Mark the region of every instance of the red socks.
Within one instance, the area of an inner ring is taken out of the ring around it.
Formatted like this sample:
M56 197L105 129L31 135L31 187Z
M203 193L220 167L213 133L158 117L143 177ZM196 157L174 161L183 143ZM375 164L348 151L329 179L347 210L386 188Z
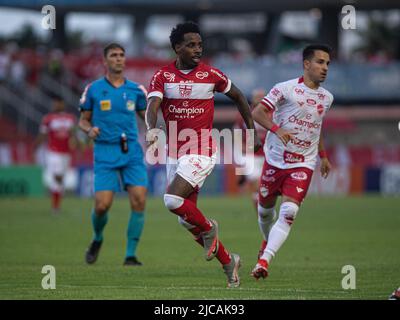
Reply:
M51 192L52 200L52 208L55 209L59 209L60 207L61 197L61 193L59 192Z
M191 224L198 227L201 232L209 231L211 228L211 224L196 206L193 202L187 199L184 199L184 203L178 208L171 211L181 217L182 219Z
M218 251L216 256L219 261L222 265L228 264L230 261L231 260L230 255L223 245L221 241L219 239L219 246ZM195 236L195 241L201 245L202 247L203 245L203 240L201 236L200 235L201 232L199 228L197 227L193 228L188 230Z

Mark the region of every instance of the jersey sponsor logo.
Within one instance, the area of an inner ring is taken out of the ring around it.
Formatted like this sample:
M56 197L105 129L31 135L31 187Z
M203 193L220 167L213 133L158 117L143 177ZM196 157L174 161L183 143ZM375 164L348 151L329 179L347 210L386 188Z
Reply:
M302 171L297 171L299 172L292 172L290 176L295 180L297 180L302 181L307 180L308 176L306 172Z
M193 107L189 108L185 108L177 107L173 105L171 105L168 107L168 111L176 115L177 118L194 118L195 116L196 115L201 114L205 112L205 109L203 108L197 108Z
M310 147L311 145L311 141L305 140L300 139L296 137L294 137L290 139L290 142L297 146L298 147L306 149Z
M304 95L304 91L305 93L304 89L296 88L295 87L295 92L299 95Z
M320 123L316 121L312 122L300 119L295 115L291 115L288 120L290 123L294 123L299 126L308 128L310 129L315 128L313 129L318 129L322 126L321 125Z
M319 115L322 115L324 111L324 108L322 104L318 104L317 107L317 111Z
M227 81L226 77L217 71L213 69L210 69L210 71L218 76L222 79L226 81Z
M174 82L175 80L176 75L173 73L168 72L164 72L164 74L163 74L166 79L171 82Z
M153 77L150 84L151 89L155 89L155 83L157 78L161 73L161 71L158 71Z
M126 104L127 110L132 111L136 110L135 109L135 102L131 100L128 100Z
M304 156L300 154L287 151L284 151L283 158L284 156L284 162L287 163L299 163L304 162Z
M111 110L111 100L101 100L100 103L100 110L103 111L107 111Z
M182 98L189 98L192 92L192 88L193 86L189 84L185 83L180 83L179 86L179 91Z
M260 187L260 192L261 196L265 198L266 197L268 196L269 191L268 187L263 185L263 186Z
M195 76L199 79L201 80L208 77L209 73L207 72L198 71Z
M316 105L317 101L316 103L316 100L309 98L305 101L307 101L307 104L312 105Z

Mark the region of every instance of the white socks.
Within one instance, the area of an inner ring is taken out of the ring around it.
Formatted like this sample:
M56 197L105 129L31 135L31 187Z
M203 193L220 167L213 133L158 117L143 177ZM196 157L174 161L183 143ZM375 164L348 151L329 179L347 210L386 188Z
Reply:
M299 207L298 205L292 202L285 202L281 204L281 205L278 219L271 229L268 238L267 242L267 246L261 258L262 259L267 260L269 264L270 262L287 238L290 231L291 225L296 217ZM261 229L261 223L260 226Z
M270 230L274 221L276 214L275 208L265 208L263 207L258 204L258 221L260 229L261 232L264 238L264 240L268 240Z

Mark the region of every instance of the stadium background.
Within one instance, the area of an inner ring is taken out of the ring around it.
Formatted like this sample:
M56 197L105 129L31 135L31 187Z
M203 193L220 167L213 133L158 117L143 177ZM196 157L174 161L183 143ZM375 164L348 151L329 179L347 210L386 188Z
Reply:
M398 209L400 190L400 149L399 136L400 102L400 9L397 1L353 1L357 16L356 30L344 30L340 24L344 16L341 11L346 2L330 0L322 2L309 0L300 2L287 0L273 1L199 1L183 0L165 1L151 0L85 1L48 1L0 0L0 14L18 17L30 17L12 32L0 34L0 189L1 219L4 227L24 219L21 201L38 206L39 214L48 214L45 184L47 179L42 175L43 149L34 155L32 146L42 116L50 110L50 96L55 93L64 98L70 111L78 115L77 107L80 94L87 83L103 74L101 58L103 44L117 40L127 48L127 77L147 86L154 71L173 57L168 41L169 29L179 21L190 20L198 22L204 33L205 46L204 59L224 71L249 99L253 89L261 87L268 90L275 83L301 75L301 47L307 43L320 41L333 46L332 62L325 87L333 93L335 101L324 123L325 143L334 168L328 180L323 182L315 174L310 192L313 204L328 203L332 212L350 210L347 204L360 201L366 206L374 199L370 209L379 211L383 206L390 215L393 230L399 227ZM92 175L92 151L90 145L83 151L74 153L73 168L68 174L68 207L73 206L82 214L89 210ZM233 166L218 165L204 186L204 194L220 197L221 202L205 197L202 203L222 211L233 196L241 201L240 207L252 218L250 199L238 197L240 193ZM152 208L163 211L159 198L165 187L165 174L163 166L149 166L150 186L149 215ZM216 95L215 128L231 128L237 116L235 107L222 95ZM55 30L41 31L41 7L48 4L54 5L57 13ZM395 260L390 260L388 268L394 269ZM0 253L6 252L3 241ZM256 224L249 232L256 233ZM388 229L382 228L382 237ZM2 237L8 234L3 228Z

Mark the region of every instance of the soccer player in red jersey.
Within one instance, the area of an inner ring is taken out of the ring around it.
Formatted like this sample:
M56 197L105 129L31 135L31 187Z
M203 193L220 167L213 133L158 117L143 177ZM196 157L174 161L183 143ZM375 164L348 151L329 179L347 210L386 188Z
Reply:
M233 100L237 106L246 124L247 128L254 129L254 125L247 100L238 88L219 70L201 62L203 47L199 27L194 23L188 22L177 25L172 31L170 37L171 45L177 56L175 61L156 72L150 84L146 117L147 132L146 138L150 145L156 141L157 137L156 132L157 112L160 107L167 126L168 146L167 169L168 186L164 199L165 206L172 212L179 216L180 223L194 235L196 241L205 248L205 260L209 261L215 257L219 260L228 279L228 287L237 287L240 283L238 271L240 264L240 256L227 251L219 239L217 222L204 216L197 206L197 195L207 176L211 173L216 161L216 147L211 135L214 110L214 92L223 93ZM261 143L255 133L254 140L254 151L259 150Z
M272 259L287 238L300 206L307 193L313 172L317 163L317 155L321 157L320 172L325 179L330 172L331 166L324 148L321 129L323 118L331 107L333 100L332 94L320 86L327 76L330 59L330 48L324 45L317 44L308 46L303 51L303 76L284 82L276 84L252 112L254 120L269 130L264 147L266 157L260 181L258 214L260 229L264 238L258 261L251 274L257 279L264 278L268 275L268 267ZM276 216L275 207L279 194L282 198L278 218L274 221Z
M62 195L64 190L64 176L70 166L71 156L71 148L76 140L75 141L74 131L76 127L77 119L73 114L66 112L64 102L61 97L55 96L53 99L53 107L52 111L43 117L40 127L40 131L38 136L34 143L34 150L47 139L47 147L45 159L46 169L51 179L49 185L49 189L51 193L53 213L58 213L60 208Z

